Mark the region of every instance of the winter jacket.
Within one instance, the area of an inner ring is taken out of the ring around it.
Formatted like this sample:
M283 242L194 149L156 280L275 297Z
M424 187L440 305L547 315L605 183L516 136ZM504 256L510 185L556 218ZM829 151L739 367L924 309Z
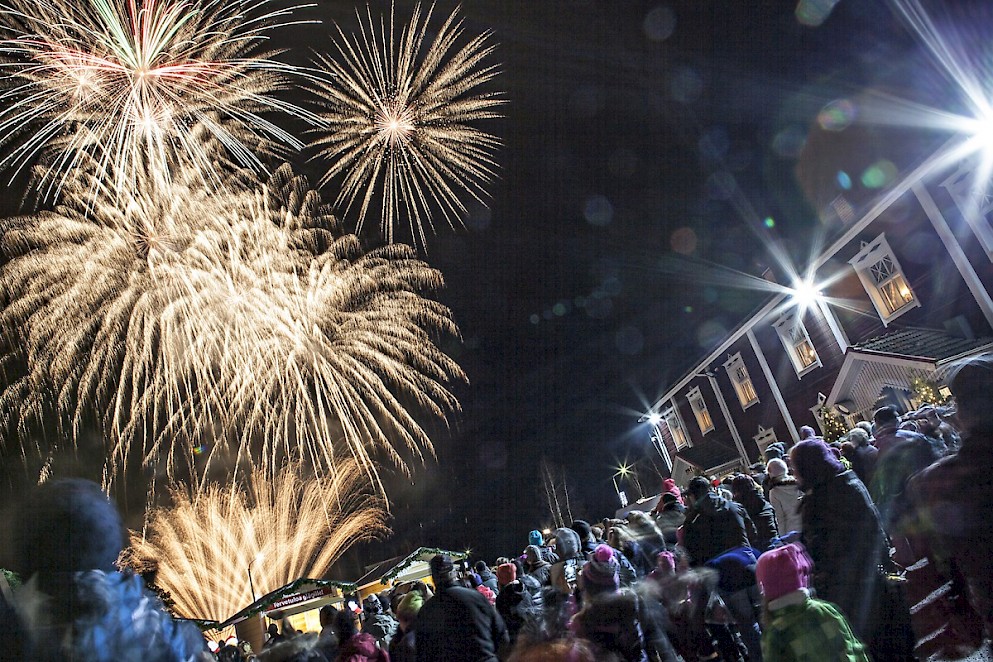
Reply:
M390 662L389 655L377 645L376 640L369 634L365 632L359 632L341 643L336 662Z
M872 479L878 459L879 450L875 447L867 444L867 445L856 446L850 455L850 460L852 465L852 469L864 484L868 486Z
M648 611L645 604L633 590L621 589L620 591L601 593L592 598L574 618L573 627L577 636L591 642L598 650L615 655L626 662L646 662L650 659L660 659L669 662L677 659L665 632L664 616L661 612L653 613Z
M910 499L905 490L910 477L940 459L941 455L938 449L923 435L901 430L888 445L886 452L880 451L871 483L867 486L887 531L893 532L899 521L909 511Z
M770 480L769 500L774 510L779 533L782 537L792 531L802 532L802 519L800 515L800 501L801 493L795 479L791 476L783 476Z
M665 506L656 514L654 519L657 526L661 532L668 548L673 548L677 542L676 530L685 523L686 515L686 507L678 503L672 503Z
M750 491L741 497L740 503L745 509L754 526L755 533L754 538L749 534L751 544L754 548L764 551L770 547L771 541L779 535L776 523L775 513L771 504L767 501L756 491Z
M496 600L496 609L503 619L507 629L511 644L515 642L520 632L525 628L536 621L538 616L535 609L531 595L521 581L515 581L503 586Z
M872 597L877 589L878 568L888 547L878 512L863 484L850 469L808 487L801 500L800 510L803 527L802 540L814 563L813 586L819 599L833 603L838 606L858 635L864 640L870 617Z
M553 534L557 542L556 551L561 560L550 567L550 585L561 593L572 593L578 581L579 573L586 560L582 553L580 539L576 532L568 528L560 528L555 530Z
M486 569L479 573L478 573L482 584L495 593L499 591L498 581L495 575L488 569Z
M388 647L390 662L416 662L416 654L415 633L412 628L409 632L405 632L398 628Z
M830 603L808 597L805 591L795 591L772 602L788 603L769 611L762 634L761 645L764 662L870 662L867 652L842 614Z
M417 662L432 662L443 660L450 662L496 662L498 650L507 645L509 641L507 630L503 620L486 598L474 590L459 586L449 586L439 590L433 597L426 601L418 614L415 629L415 641Z
M540 612L543 608L544 599L542 590L543 586L536 578L528 574L522 574L519 578L519 580L530 595L532 600L532 605L535 611Z
M398 625L397 620L387 614L382 613L378 613L368 616L364 621L362 627L362 631L371 635L378 644L384 647L391 641L397 629Z
M48 596L40 590L37 575L19 588L15 596L15 609L29 636L31 655L25 658L38 662L81 660L89 662L166 662L209 661L213 659L199 630L193 624L174 622L156 597L146 590L140 577L125 573L90 570L60 576L71 595Z
M697 499L692 509L688 511L686 522L683 527L683 544L695 565L701 565L723 552L733 548L750 546L749 538L746 532L746 522L754 528L746 511L741 505L710 492Z
M942 459L911 479L908 491L914 498L914 512L918 539L933 564L946 580L953 580L949 599L964 598L984 624L987 635L993 632L993 575L990 571L990 560L993 556L993 529L990 525L990 514L993 510L993 454L988 450L993 431L985 433L974 433L963 442L958 452Z

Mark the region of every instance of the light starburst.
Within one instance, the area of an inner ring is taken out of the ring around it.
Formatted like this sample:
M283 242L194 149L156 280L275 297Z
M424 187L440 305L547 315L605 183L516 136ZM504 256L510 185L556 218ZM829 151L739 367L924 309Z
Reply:
M319 64L330 76L319 88L328 111L323 116L327 129L317 140L318 158L331 160L323 183L341 178L341 187L336 203L347 211L357 204L359 230L378 195L380 201L382 230L389 242L402 218L408 222L412 239L425 246L428 230L434 231L433 215L438 213L454 228L466 210L463 197L471 197L482 203L486 196L485 186L496 176L497 165L492 156L501 141L476 126L481 121L498 117L497 109L503 102L498 93L482 89L498 74L497 66L484 64L494 49L487 32L457 48L464 29L456 9L446 20L429 44L427 35L433 7L423 17L418 4L408 25L398 30L391 12L388 28L382 18L377 22L368 9L365 23L359 14L360 33L349 38L340 26L333 43L339 54L336 58L320 57Z
M46 197L55 195L86 152L115 173L115 187L127 191L149 174L164 180L178 168L202 172L205 181L216 182L221 176L213 170L214 157L194 132L204 126L239 164L261 172L260 154L268 154L280 147L299 149L303 143L265 117L265 112L276 111L312 119L312 115L274 95L303 74L301 70L274 60L275 53L259 51L270 30L292 21L293 7L276 7L271 0L12 0L0 5L0 52L5 83L0 99L0 142L9 151L0 161L0 166L17 172L42 160L48 165L46 178L38 184Z
M343 234L318 195L284 166L262 187L245 174L239 191L237 181L226 183L223 194L174 181L167 196L134 196L121 208L104 185L109 176L92 160L87 175L72 183L66 203L52 211L8 221L2 240L9 260L0 272L5 304L0 319L7 341L5 360L9 381L0 398L0 413L22 439L35 436L41 423L54 413L72 439L93 425L110 440L109 481L126 469L131 457L146 465L164 466L168 476L196 474L205 480L213 463L253 461L275 473L284 458L304 459L321 472L333 472L342 458L352 457L377 482L379 455L407 471L407 458L433 452L431 440L419 421L445 419L459 406L447 383L465 378L458 365L438 348L435 341L458 332L446 307L423 296L442 286L441 276L401 244L365 252L354 235Z
M223 620L252 602L249 572L259 596L301 577L321 578L338 558L352 546L386 533L386 514L382 502L370 493L364 474L354 462L343 464L332 478L303 478L300 465L286 467L274 479L261 470L252 473L244 486L211 484L206 490L193 495L183 486L171 491L172 504L152 510L144 534L133 532L126 559L155 560L158 570L155 584L170 593L179 615L197 618Z

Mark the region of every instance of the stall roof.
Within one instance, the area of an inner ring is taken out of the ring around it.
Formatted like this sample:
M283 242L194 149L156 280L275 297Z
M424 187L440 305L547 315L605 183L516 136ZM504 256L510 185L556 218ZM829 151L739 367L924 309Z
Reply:
M357 584L350 582L304 578L299 578L261 597L257 600L218 625L216 629L221 629L255 615L269 610L278 602L283 599L306 590L311 590L323 588L337 588L342 594L353 592L357 589Z

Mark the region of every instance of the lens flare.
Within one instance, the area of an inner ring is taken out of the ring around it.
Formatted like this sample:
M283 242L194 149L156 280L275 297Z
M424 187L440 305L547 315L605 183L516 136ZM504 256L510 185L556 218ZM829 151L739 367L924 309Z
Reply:
M347 211L359 202L358 225L360 231L375 196L381 196L381 218L383 234L391 243L402 216L409 222L412 240L425 246L428 228L433 232L432 212L439 211L450 226L461 225L466 208L459 195L464 193L482 203L486 193L483 187L495 177L497 166L492 156L500 140L474 126L480 121L498 117L495 109L504 102L494 93L480 90L498 74L496 66L483 64L493 51L489 32L476 37L460 48L455 47L464 29L456 11L451 14L428 45L427 38L432 8L421 21L421 8L416 6L409 24L397 35L391 13L388 29L369 12L365 24L359 14L360 32L350 38L339 28L333 44L338 52L337 58L320 57L318 65L330 75L319 87L327 109L323 117L327 130L316 141L321 159L329 159L331 164L322 184L341 177L341 189L336 202Z
M252 603L252 586L260 596L299 578L321 578L341 555L355 544L375 538L388 532L383 502L370 493L364 474L356 463L343 463L335 475L325 480L301 477L299 464L288 466L274 478L261 471L252 472L244 486L222 486L215 484L193 496L185 487L171 490L172 505L152 510L144 535L134 531L123 563L153 561L158 565L156 584L171 594L178 615L194 618L223 620Z
M2 236L8 262L0 269L4 298L0 316L5 342L3 360L8 381L0 399L2 420L23 439L34 439L54 415L70 438L95 428L110 440L108 478L111 483L133 460L164 469L169 476L206 475L214 464L255 458L274 475L284 458L303 459L324 472L335 470L344 449L378 483L378 467L383 456L406 472L408 460L434 451L420 420L446 420L459 404L446 385L465 376L434 340L459 333L446 306L424 297L444 285L441 276L401 244L365 252L354 235L343 234L317 193L284 165L262 186L247 174L229 177L221 193L176 180L165 195L150 195L143 186L120 208L106 185L111 176L90 160L87 172L67 188L66 202L50 212L8 220Z
M284 148L301 149L302 143L263 115L273 110L315 120L309 113L273 95L303 75L301 70L274 60L274 53L259 50L271 30L291 22L295 7L275 8L270 0L208 0L197 3L179 0L13 0L0 6L0 52L5 82L0 98L0 143L9 150L0 165L16 172L44 159L47 175L38 185L46 199L54 199L84 152L115 173L115 188L129 192L135 179L149 175L164 179L178 167L202 172L206 181L218 180L213 154L192 133L203 125L239 164L262 172L260 156Z

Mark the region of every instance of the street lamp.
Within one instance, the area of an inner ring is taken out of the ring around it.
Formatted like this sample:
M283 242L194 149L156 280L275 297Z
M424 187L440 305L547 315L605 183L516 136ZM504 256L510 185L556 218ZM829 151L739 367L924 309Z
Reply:
M253 580L251 569L252 564L257 562L261 562L264 558L264 554L260 551L254 558L253 560L249 561L247 568L248 572L248 576L250 584L250 588L252 596L252 600L253 604L257 601Z

